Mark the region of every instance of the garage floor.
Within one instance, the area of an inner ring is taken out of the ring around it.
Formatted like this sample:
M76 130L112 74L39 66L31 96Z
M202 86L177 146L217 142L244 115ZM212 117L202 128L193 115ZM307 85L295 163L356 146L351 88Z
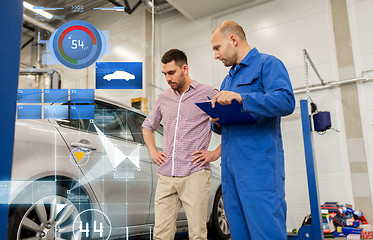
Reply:
M182 233L177 233L175 237L175 240L188 240L188 233L186 232ZM141 237L132 237L128 239L130 240L149 240L149 236L145 236ZM120 238L122 239L117 239L120 240L127 240L124 238ZM208 238L208 240L214 240L216 239Z
M188 236L187 233L182 233L184 234L178 234L175 238L175 240L188 240ZM149 240L149 238L143 237L133 237L129 238L129 240ZM346 240L346 238L334 238L334 240ZM117 239L120 240L127 240L124 238L122 239ZM207 240L214 240L216 239L212 239L210 238ZM230 238L229 240L231 240Z
M188 236L186 231L185 233L180 233L176 235L175 240L188 240ZM130 240L149 240L149 238L143 237L134 237L130 238ZM334 238L334 240L346 240L346 238ZM211 238L210 238L207 240L216 240ZM124 239L118 239L121 240L127 240L123 238ZM230 238L229 240L231 240Z
M188 240L188 238L187 234L183 234L185 235L180 235L175 237L175 240ZM145 238L138 237L134 238L130 238L130 240L147 240L150 238ZM346 240L346 238L334 238L334 240ZM214 240L216 239L212 239L210 238L207 240ZM119 239L122 240L126 240L124 239ZM229 240L231 240L230 238Z
M188 240L188 233L186 232L182 232L184 233L177 233L175 237L175 240ZM128 239L130 240L149 240L149 237L132 237L130 238ZM334 240L346 240L346 238L334 238ZM208 240L215 240L217 239L208 238ZM120 240L127 240L124 238L120 238L122 239L117 239ZM229 240L231 240L230 238Z

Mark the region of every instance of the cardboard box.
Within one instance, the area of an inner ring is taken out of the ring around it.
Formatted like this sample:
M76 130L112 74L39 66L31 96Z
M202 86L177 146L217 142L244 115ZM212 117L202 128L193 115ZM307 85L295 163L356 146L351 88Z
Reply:
M361 236L362 236L362 239L373 239L373 236L372 225L368 224L364 224L359 227L363 228Z

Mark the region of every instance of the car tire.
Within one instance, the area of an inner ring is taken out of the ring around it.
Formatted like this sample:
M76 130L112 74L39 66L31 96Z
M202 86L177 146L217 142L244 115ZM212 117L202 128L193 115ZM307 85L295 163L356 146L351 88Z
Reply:
M230 238L230 234L228 222L225 213L222 195L222 191L220 187L216 194L214 201L212 213L210 219L208 233L209 237L214 240L223 240L228 239Z
M91 221L92 216L89 217L85 216L85 219L80 219L79 213L91 207L89 198L84 189L78 187L68 193L68 189L74 186L72 181L56 181L56 193L43 197L31 204L15 204L10 205L8 227L8 240L35 239L75 239L73 231L73 224L74 220L79 219L87 222ZM69 197L72 196L78 196L78 193L80 197L78 201L75 197ZM76 239L81 239L78 235ZM76 235L82 234L78 232ZM89 237L84 239L91 239Z

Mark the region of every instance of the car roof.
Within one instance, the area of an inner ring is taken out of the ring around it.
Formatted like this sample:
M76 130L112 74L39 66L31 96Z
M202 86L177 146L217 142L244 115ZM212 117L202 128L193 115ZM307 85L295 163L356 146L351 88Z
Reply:
M96 95L95 100L97 100L111 104L115 105L119 107L127 109L142 115L145 116L147 116L147 114L138 109L132 107L115 101L109 99L104 97L98 96L97 97Z

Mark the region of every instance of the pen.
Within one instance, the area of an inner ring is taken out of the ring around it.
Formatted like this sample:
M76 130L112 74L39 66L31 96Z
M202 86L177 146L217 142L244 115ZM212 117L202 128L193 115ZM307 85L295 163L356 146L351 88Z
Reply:
M211 99L208 95L207 98L208 100L212 100Z

